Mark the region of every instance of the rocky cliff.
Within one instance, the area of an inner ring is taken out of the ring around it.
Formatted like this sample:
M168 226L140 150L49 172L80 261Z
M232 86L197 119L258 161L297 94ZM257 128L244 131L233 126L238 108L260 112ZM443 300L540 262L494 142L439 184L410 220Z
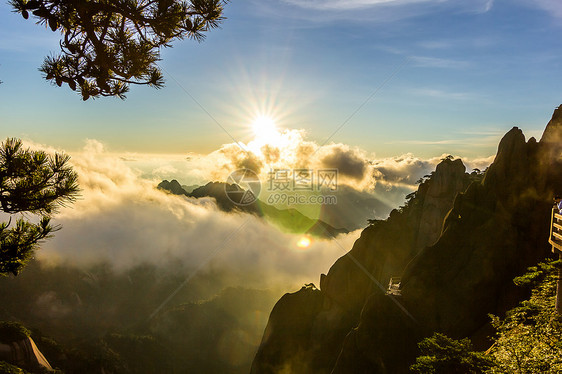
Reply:
M44 373L51 372L53 369L43 354L37 347L34 340L30 337L30 331L17 322L0 322L0 363L4 362L5 364L14 365L9 372L23 372L20 368L32 373ZM2 368L9 369L2 365L1 372Z
M379 221L365 229L348 254L337 260L327 275L321 275L320 290L304 289L279 301L272 314L264 337L253 364L252 374L291 372L296 373L405 373L417 354L417 341L437 330L456 338L469 336L484 348L489 313L501 314L524 296L513 286L512 278L549 254L548 237L549 213L552 196L562 190L562 110L556 110L539 143L533 137L526 142L522 131L515 127L505 135L498 148L497 156L483 178L474 178L466 174L460 161L444 160L429 179L420 185L414 197L401 209L393 212L386 221ZM400 296L387 296L384 292L390 276L402 276ZM301 322L292 326L292 317L308 305L315 305L305 324Z
M340 352L342 342L351 329L357 325L361 310L367 298L376 289L384 289L390 277L400 275L407 264L419 251L425 243L433 243L440 236L443 220L455 197L458 193L465 190L471 179L461 161L445 159L438 166L430 179L421 183L414 197L401 209L392 211L389 218L384 221L377 221L363 231L350 252L341 258L332 266L327 275L321 274L320 290L300 290L297 295L304 292L315 300L312 304L316 305L318 299L322 299L322 307L310 318L309 333L310 344L304 346L300 342L303 333L300 328L286 328L283 339L274 339L276 327L290 324L282 313L272 313L266 334L256 357L252 373L276 373L283 367L289 369L291 373L329 372ZM279 301L279 309L290 310L300 306L287 303L297 298L286 298ZM278 346L303 347L297 355L293 349L286 351ZM274 356L278 365L272 365L269 358ZM314 359L308 362L308 357Z

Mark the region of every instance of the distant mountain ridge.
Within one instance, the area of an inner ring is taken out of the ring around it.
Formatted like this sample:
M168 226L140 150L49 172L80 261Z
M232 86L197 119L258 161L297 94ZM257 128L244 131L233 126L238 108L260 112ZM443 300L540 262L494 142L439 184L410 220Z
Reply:
M167 191L175 195L184 195L188 196L188 192L182 187L178 181L174 179L173 181L164 180L158 184L157 188L163 190Z
M416 193L402 209L393 211L387 220L374 222L364 230L349 253L337 260L326 275L321 274L320 289L308 286L297 292L283 296L274 307L252 366L251 374L276 374L283 371L298 374L406 373L418 354L417 342L437 331L455 338L470 337L478 349L485 349L490 343L487 337L491 332L488 313L501 315L525 296L511 280L550 254L550 247L547 242L552 196L562 193L562 109L557 108L539 143L532 137L526 142L521 130L514 127L501 140L495 160L483 176L466 174L461 161L443 160L431 177L420 185ZM385 289L390 277L401 276L400 296L385 295Z
M364 228L368 220L376 217L381 218L386 218L392 209L392 203L388 202L369 191L358 190L352 187L343 184L338 186L336 191L327 191L323 194L333 196L337 199L337 204L326 204L317 209L303 209L303 205L297 208L304 215L310 217L317 217L324 222L334 227L341 228L351 231ZM170 181L165 180L160 183L160 188L169 191L176 190L175 194L182 195L186 193L190 195L195 189L206 186L190 185L191 186L182 185L178 182L174 180ZM200 195L205 196L205 189L202 189L202 194L194 193L194 195ZM301 190L300 194L305 194Z
M307 234L319 237L332 238L340 234L349 232L342 228L335 228L321 220L313 220L295 209L279 209L273 206L267 204L258 199L252 203L243 205L235 203L232 199L236 199L236 194L227 195L227 191L231 192L236 191L245 191L237 185L219 182L210 182L203 186L196 188L190 193L185 191L177 180L168 181L164 180L156 187L177 195L183 195L194 198L210 197L215 199L219 208L226 212L238 211L253 214L259 217L267 218L272 223L289 232Z

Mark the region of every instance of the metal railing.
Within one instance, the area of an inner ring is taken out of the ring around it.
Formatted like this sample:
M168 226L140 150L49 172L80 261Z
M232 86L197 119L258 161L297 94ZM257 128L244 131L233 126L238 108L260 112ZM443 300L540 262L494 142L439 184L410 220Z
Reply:
M552 246L552 249L555 254L557 251L562 252L562 216L557 208L552 208L550 231L549 242Z

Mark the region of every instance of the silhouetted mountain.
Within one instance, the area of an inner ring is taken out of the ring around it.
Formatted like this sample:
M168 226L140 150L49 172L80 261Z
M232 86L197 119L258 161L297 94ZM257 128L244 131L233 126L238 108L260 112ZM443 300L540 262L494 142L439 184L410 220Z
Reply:
M329 204L323 205L317 214L320 221L327 224L326 229L331 233L335 227L343 228L336 232L348 232L364 227L368 219L376 217L387 217L392 207L369 193L356 190L343 184L335 191L331 191L328 195L335 195L338 204ZM215 182L211 182L204 186L193 185L189 186L182 185L176 180L169 181L165 180L159 184L158 188L177 195L184 195L197 198L204 197L211 197L215 198L220 209L229 212L235 209L256 213L261 211L251 204L240 209L231 201L242 196L244 191L238 186ZM225 194L225 189L231 192L239 191L238 196L234 193L229 196ZM307 217L306 210L293 209ZM258 205L263 206L264 204L261 200ZM318 236L326 236L320 232ZM283 211L292 209L279 209Z
M231 184L219 182L210 182L203 186L198 187L190 193L186 193L183 189L179 190L177 188L182 186L174 179L172 182L164 181L159 184L158 188L165 190L178 195L183 195L194 198L211 197L215 199L219 208L226 212L231 212L236 211L248 213L264 218L275 225L286 231L294 233L303 233L321 237L331 238L336 236L341 233L347 233L349 230L334 227L320 220L313 220L295 209L279 209L273 206L267 204L258 199L252 198L250 203L244 204L242 200L249 193L236 184Z
M164 180L160 183L158 184L157 188L163 190L164 190L176 195L187 195L186 189L185 191L176 179L175 181L175 179L170 182L166 180Z
M539 143L532 137L527 143L521 130L514 128L507 133L499 144L497 156L483 177L465 174L461 161L446 160L440 163L430 179L420 185L415 195L399 210L394 210L386 221L374 221L366 228L349 253L338 260L320 280L320 290L306 287L295 293L284 296L273 309L261 344L252 366L252 374L278 373L281 369L294 374L405 373L417 354L417 342L435 331L444 333L454 338L471 337L479 349L488 346L489 313L501 315L525 296L511 280L549 254L548 235L551 202L553 195L562 193L562 110L557 108ZM401 296L392 296L384 293L390 278L401 276ZM311 312L298 317L309 306Z

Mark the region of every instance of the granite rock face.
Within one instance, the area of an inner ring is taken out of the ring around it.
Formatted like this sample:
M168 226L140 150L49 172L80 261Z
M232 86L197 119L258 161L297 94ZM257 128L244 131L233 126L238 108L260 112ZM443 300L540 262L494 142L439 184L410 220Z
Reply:
M434 244L440 236L443 225L443 219L451 208L454 199L458 193L464 191L467 186L467 179L465 173L466 169L461 160L458 159L451 162L442 162L438 164L429 184L426 192L422 210L416 243L416 248L420 249L428 245Z
M25 369L30 372L35 373L45 373L53 370L51 366L40 350L37 347L34 341L31 337L26 337L24 339L8 343L0 343L0 361L4 361Z
M284 295L275 306L272 311L261 343L252 366L251 373L274 373L313 372L313 364L305 355L309 348L317 344L313 339L314 319L322 308L323 297L320 291L311 285L307 285L297 292ZM292 358L287 361L287 357Z
M369 297L376 291L384 290L391 276L400 276L407 264L423 247L424 243L433 242L440 236L443 221L456 195L468 186L470 178L460 160L454 161L447 159L442 161L429 179L420 184L415 198L399 210L394 210L386 221L378 221L364 230L349 253L337 260L326 275L321 274L320 289L313 294L303 289L295 294L302 294L303 305L289 303L285 297L280 300L270 320L270 326L264 335L264 340L254 362L252 373L278 373L284 370L289 373L329 373L335 364L346 335L359 323L361 311ZM322 306L309 316L309 325L291 324L291 316L304 305L317 305L319 299ZM272 339L275 326L282 325L287 326L282 339ZM284 349L281 347L301 347L297 353L294 349ZM304 335L309 344L301 344ZM265 357L276 357L273 363ZM287 310L287 314L279 313L280 309Z
M302 304L288 304L283 298L277 303L286 313L276 313L275 319L286 331L277 339L273 339L275 324L267 334L254 361L252 374L272 373L334 373L406 373L418 353L416 343L436 330L455 338L471 337L478 348L486 348L487 313L502 314L525 295L513 285L512 279L549 254L548 237L549 216L552 197L562 191L562 110L556 110L539 143L533 137L527 141L519 128L512 128L500 142L496 158L483 178L470 178L460 161L444 160L429 179L420 185L415 197L399 210L394 210L386 221L378 221L366 228L349 253L336 261L327 275L321 275L320 290L312 294L301 289ZM401 289L402 296L387 296L384 292L390 276L402 276ZM306 325L292 323L291 315L308 305L315 305ZM299 347L298 351L284 350L286 346ZM274 355L275 362L267 360Z

